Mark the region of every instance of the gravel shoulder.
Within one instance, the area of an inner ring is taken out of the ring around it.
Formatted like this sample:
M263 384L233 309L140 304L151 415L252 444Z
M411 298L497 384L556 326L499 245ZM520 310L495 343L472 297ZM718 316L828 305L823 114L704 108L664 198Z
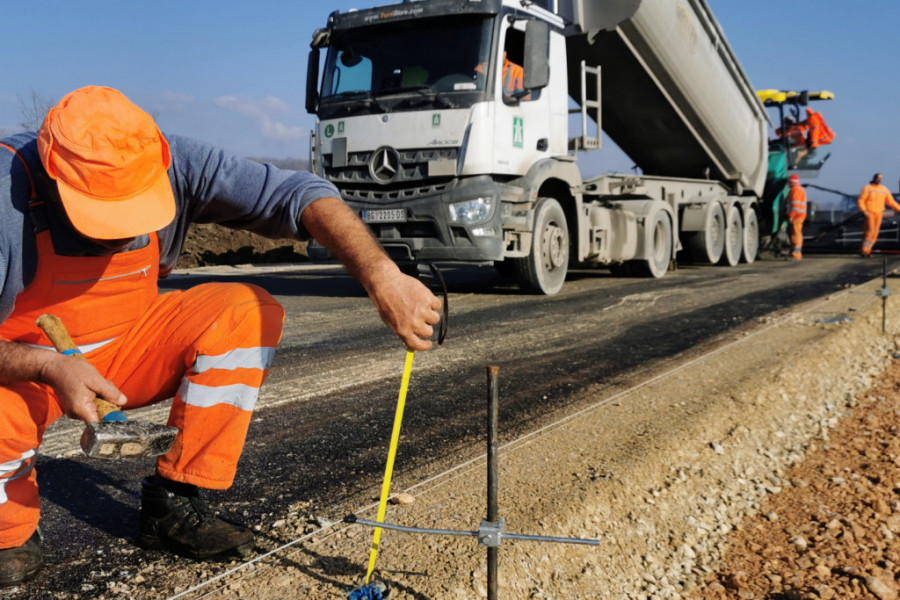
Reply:
M803 464L807 454L820 449L857 403L858 396L875 385L896 350L893 337L881 333L881 302L875 295L881 280L815 301L731 333L709 355L672 361L637 388L585 392L588 407L532 434L504 444L500 452L500 513L510 533L599 539L599 547L504 540L500 550L500 598L678 598L693 593L700 597L768 597L759 585L733 584L734 572L765 573L755 567L726 564L729 546L744 554L734 532L758 536L753 519L774 512L765 503L792 486L790 468ZM373 531L336 522L343 515L315 515L311 507L297 506L270 531L259 555L247 564L187 565L170 572L175 594L152 594L133 585L119 591L135 597L270 599L292 597L340 598L364 576ZM378 577L389 585L391 600L462 599L485 597L485 551L471 538L414 535L385 530L378 556ZM429 479L396 465L393 491L411 493L416 502L388 508L387 522L420 527L474 531L485 514L485 466L483 457ZM359 517L374 519L378 490L372 488L369 505L356 511ZM870 569L848 580L865 583L865 576L882 576ZM887 331L897 330L889 314Z

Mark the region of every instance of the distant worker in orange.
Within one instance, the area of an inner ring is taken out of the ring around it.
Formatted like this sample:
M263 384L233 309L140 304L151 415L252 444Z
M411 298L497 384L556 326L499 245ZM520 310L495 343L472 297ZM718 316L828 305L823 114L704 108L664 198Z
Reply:
M812 150L820 146L830 144L833 140L835 135L825 121L821 114L807 107L806 110L807 118L805 121L807 129L807 147Z
M870 257L879 233L884 209L886 204L896 211L900 211L900 206L886 186L881 185L882 179L882 174L876 173L869 184L863 188L858 199L859 210L865 215L864 237L861 249L861 256Z
M806 122L797 123L794 118L790 116L785 116L783 122L783 127L776 130L776 134L786 142L787 146L795 155L795 160L798 160L808 153L806 136L807 130Z
M802 254L803 236L802 229L807 213L807 197L805 189L802 186L798 175L792 174L788 179L790 189L787 197L789 202L789 212L788 219L790 224L791 230L790 236L792 245L792 251L791 255L793 259L798 260L802 259Z

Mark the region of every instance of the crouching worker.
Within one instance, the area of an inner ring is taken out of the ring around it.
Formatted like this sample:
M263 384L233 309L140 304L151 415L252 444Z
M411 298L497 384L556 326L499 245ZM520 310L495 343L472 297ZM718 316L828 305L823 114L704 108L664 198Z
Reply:
M34 466L37 450L47 427L64 414L90 423L99 420L93 400L96 395L128 410L174 397L168 424L179 430L171 451L157 460L155 472L142 482L139 542L200 559L253 546L250 530L216 518L202 500L200 490L231 487L254 405L281 336L284 310L263 288L237 283L212 283L160 295L156 281L174 267L190 222L216 223L276 237L307 239L312 235L330 249L364 286L383 320L411 350L428 350L433 326L439 322L440 301L424 285L400 272L331 184L309 173L285 171L229 155L205 144L177 136L163 136L150 116L114 89L90 86L73 91L48 113L39 132L0 139L0 424L0 585L16 584L32 577L43 563L38 528L40 502ZM34 323L43 312L59 315L87 361L57 353Z

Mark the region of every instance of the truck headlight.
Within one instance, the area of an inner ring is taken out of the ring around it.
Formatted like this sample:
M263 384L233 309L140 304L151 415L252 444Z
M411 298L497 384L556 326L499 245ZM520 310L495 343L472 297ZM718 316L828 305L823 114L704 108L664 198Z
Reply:
M493 198L489 197L479 197L474 199L450 204L448 206L450 221L456 223L461 223L467 225L483 222L489 219L492 212Z

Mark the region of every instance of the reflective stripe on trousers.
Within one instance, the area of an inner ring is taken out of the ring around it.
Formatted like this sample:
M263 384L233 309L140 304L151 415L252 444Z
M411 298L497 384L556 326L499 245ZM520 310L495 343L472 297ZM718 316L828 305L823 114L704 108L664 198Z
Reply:
M258 387L239 383L229 385L213 386L196 383L189 377L185 377L176 395L187 405L207 408L219 404L227 404L246 411L252 411L258 396ZM275 352L275 347L265 347L263 348L237 349L222 355L214 356L198 355L192 371L198 375L212 370L225 371L235 371L239 369L266 370L271 366Z
M0 504L6 503L9 499L6 490L6 486L10 483L22 477L26 476L33 470L36 460L36 450L32 449L22 453L21 458L0 465Z

